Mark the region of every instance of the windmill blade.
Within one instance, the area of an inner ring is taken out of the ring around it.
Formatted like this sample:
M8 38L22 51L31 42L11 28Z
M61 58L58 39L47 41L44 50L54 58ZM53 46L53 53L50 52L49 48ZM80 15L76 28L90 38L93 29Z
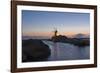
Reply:
M54 27L52 32L54 32L58 29Z

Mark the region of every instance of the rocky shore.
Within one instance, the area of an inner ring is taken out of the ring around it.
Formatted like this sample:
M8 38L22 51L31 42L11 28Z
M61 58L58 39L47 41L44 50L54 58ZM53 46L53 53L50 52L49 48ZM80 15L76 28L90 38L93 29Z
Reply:
M22 43L22 62L27 62L40 61L46 61L49 56L50 56L51 52L51 51L47 45L45 44L40 40L34 40L36 39L32 40L34 39L31 39L27 40L23 40Z
M56 42L69 43L80 47L87 46L91 45L90 44L89 38L69 38L65 36L61 35L57 36L52 37L52 41L55 42Z

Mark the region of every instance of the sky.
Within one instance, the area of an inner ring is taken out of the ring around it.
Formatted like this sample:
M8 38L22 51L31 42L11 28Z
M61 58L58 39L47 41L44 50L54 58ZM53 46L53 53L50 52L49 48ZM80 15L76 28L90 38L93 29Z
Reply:
M88 13L83 13L67 12L61 12L45 11L38 11L26 10L22 10L22 36L31 36L36 38L37 37L52 37L54 33L54 30L57 29L58 31L58 35L62 35L69 36L81 33L84 34L89 34L90 30L90 14Z

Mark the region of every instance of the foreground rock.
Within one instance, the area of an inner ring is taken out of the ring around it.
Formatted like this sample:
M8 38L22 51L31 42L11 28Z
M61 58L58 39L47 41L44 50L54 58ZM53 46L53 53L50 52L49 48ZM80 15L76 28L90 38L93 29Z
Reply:
M51 52L48 46L41 41L42 40L36 40L30 39L28 40L23 40L22 43L22 62L26 62L37 61L43 61L48 60L46 59L50 56Z

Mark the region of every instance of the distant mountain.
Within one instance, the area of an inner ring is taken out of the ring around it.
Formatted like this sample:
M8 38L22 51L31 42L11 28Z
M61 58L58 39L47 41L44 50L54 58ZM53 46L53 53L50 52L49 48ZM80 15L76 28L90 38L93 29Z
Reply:
M90 36L86 34L80 34L82 33L78 34L77 34L72 37L74 38L89 38Z

